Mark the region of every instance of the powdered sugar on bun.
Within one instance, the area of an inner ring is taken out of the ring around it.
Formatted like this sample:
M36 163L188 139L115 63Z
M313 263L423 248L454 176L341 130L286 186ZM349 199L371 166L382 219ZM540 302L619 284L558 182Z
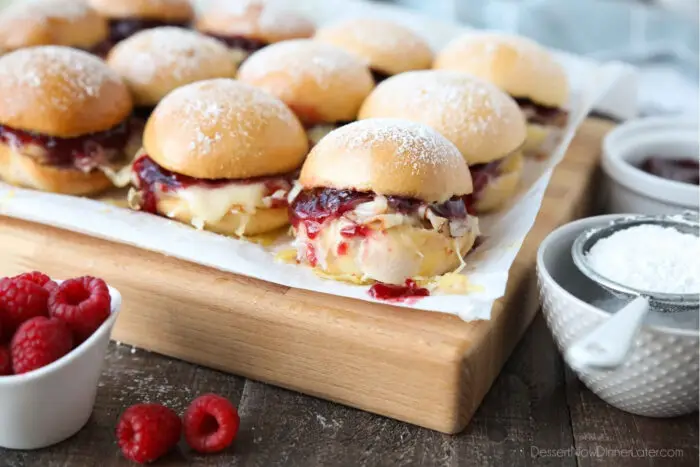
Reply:
M259 87L282 99L304 121L308 123L332 122L354 120L362 102L372 89L374 84L369 70L361 60L337 47L310 40L300 39L280 42L267 47L251 55L242 65L237 76L240 80Z
M141 18L154 19L166 21L186 21L192 18L194 11L189 0L87 0L92 7L103 15L110 18Z
M137 105L154 105L169 92L183 85L202 80L223 77L234 77L236 68L227 47L222 43L199 33L176 27L160 27L142 31L119 43L111 51L107 60L108 65L120 74L132 92Z
M161 165L169 170L200 178L220 178L235 179L285 173L297 169L306 155L308 144L304 130L296 117L283 102L258 88L230 79L214 79L190 84L177 89L164 98L154 111L147 124L144 136L144 146L149 155Z
M481 77L495 84L515 97L529 98L539 104L554 107L564 107L568 99L568 83L565 71L552 54L539 44L528 38L500 33L471 33L458 37L446 46L436 57L434 68L462 71Z
M516 102L504 92L488 82L460 72L423 70L405 73L390 78L380 84L365 101L360 111L359 118L401 118L425 124L435 129L457 146L469 164L483 163L503 157L521 146L526 136L526 125L524 117Z
M63 137L79 135L106 130L124 120L132 111L132 102L127 89L117 74L102 61L89 53L67 47L53 46L44 46L19 50L0 57L0 123L14 128Z
M92 10L85 1L77 0L26 0L12 3L3 10L0 16L0 24L4 25L6 21L30 19L36 19L42 21L48 21L54 18L59 18L67 20L72 20L80 18L89 14Z
M229 0L214 3L204 10L197 18L196 27L199 30L219 35L248 37L272 43L290 39L310 37L314 33L315 27L311 21L297 12L289 8L289 3L281 0Z
M427 202L442 202L454 196L471 193L472 185L470 173L458 149L444 137L426 125L399 119L369 119L349 124L332 131L315 146L307 158L300 176L300 181L304 188L327 187L373 192L384 195L398 195L421 199Z
M381 72L392 75L407 71L430 68L433 56L431 49L423 39L408 28L386 20L367 18L357 18L342 21L326 26L318 30L315 36L317 40L333 44L346 50L365 60L371 67Z

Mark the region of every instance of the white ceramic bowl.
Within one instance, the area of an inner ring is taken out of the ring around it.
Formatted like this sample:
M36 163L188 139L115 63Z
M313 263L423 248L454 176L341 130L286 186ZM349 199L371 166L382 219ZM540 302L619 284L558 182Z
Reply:
M121 304L121 294L115 289L110 287L111 303L111 316L89 338L62 358L42 368L25 374L0 377L0 447L12 449L38 449L61 442L79 431L87 422L93 410L99 380L111 331L118 315Z
M697 312L666 314L650 311L622 365L614 369L592 368L573 368L584 384L606 402L620 409L639 415L658 417L670 417L698 411L699 367L698 345L700 341ZM562 354L574 343L586 335L611 316L610 310L618 309L621 303L583 275L574 265L570 251L575 238L585 229L606 224L620 215L607 215L580 220L561 227L550 234L541 244L537 258L537 276L544 317Z
M602 165L606 178L605 202L607 213L634 213L654 215L677 213L686 210L698 210L700 203L700 191L697 186L664 179L647 173L636 167L646 156L698 158L698 122L671 118L646 118L625 123L609 133L604 140Z

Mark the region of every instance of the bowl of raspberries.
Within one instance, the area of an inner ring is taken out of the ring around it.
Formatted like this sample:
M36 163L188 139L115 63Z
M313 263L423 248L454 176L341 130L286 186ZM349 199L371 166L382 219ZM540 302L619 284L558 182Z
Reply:
M121 296L117 290L110 287L100 278L85 276L59 281L39 272L31 272L16 276L0 278L0 447L15 449L37 449L60 442L76 433L86 424L93 410L98 383L111 331L117 317L121 303Z

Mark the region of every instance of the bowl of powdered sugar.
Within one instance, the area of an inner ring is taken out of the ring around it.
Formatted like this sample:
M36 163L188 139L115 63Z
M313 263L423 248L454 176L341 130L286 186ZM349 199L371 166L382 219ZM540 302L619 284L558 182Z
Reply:
M538 252L537 267L543 314L559 348L568 364L594 393L615 407L640 415L666 417L689 413L698 409L699 332L700 280L700 243L697 214L666 216L609 215L578 220L555 230L542 243Z

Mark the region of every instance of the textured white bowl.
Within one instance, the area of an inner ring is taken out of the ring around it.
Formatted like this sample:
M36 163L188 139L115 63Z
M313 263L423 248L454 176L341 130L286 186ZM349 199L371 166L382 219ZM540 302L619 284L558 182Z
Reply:
M118 315L121 304L121 296L117 290L110 287L111 303L111 316L89 338L64 357L42 368L25 374L0 377L0 447L12 449L38 449L58 443L77 433L87 422L93 410L98 383L111 331Z
M662 315L653 311L644 323L622 365L614 369L572 368L587 387L608 403L620 409L643 416L668 417L690 413L698 410L699 334L697 325L698 313L687 313L683 315ZM540 297L544 316L559 349L564 354L569 347L611 316L609 312L588 303L583 299L602 299L607 294L580 273L573 263L570 252L573 241L584 229L605 224L621 216L611 215L588 218L571 223L552 232L541 244L537 258L537 272Z
M673 118L646 118L625 123L609 133L604 140L602 164L603 170L606 175L606 213L635 213L655 215L676 213L686 210L698 210L700 203L700 190L697 186L664 179L647 173L634 166L650 155L671 158L676 157L697 158L699 141L698 134L698 122Z

